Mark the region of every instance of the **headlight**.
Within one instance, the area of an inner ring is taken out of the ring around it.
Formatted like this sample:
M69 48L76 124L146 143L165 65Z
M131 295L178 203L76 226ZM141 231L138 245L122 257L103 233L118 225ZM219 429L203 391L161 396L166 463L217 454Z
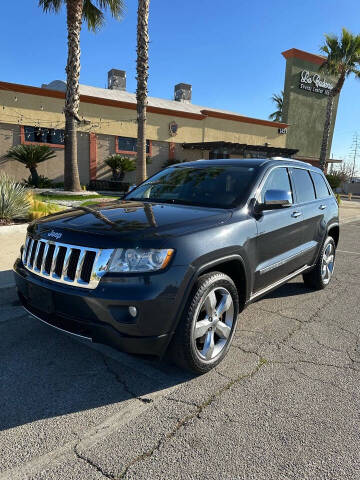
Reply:
M108 271L111 272L148 272L163 269L167 266L174 252L174 249L145 249L137 248L135 249L116 249L112 257Z

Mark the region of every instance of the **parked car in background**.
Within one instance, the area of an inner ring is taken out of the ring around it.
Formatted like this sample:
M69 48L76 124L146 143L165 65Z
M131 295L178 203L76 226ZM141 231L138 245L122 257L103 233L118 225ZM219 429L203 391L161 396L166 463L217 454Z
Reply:
M204 373L219 363L228 351L242 310L249 304L301 273L308 288L323 289L329 284L334 270L336 249L339 238L338 204L322 172L311 165L293 160L249 159L233 160L204 160L179 164L161 171L128 193L123 200L96 207L81 207L35 221L29 226L26 240L14 267L16 282L21 302L32 315L57 328L133 353L163 355L167 352L180 365L197 373Z

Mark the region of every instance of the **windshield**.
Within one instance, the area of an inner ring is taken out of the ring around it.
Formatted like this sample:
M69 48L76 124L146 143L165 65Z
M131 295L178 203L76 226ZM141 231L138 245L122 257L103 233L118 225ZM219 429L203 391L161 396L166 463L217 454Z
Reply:
M129 200L151 201L165 203L176 203L221 208L229 208L239 204L246 199L253 182L255 174L255 169L251 167L227 165L215 166L197 167L191 166L172 167L158 173L129 193L125 198Z

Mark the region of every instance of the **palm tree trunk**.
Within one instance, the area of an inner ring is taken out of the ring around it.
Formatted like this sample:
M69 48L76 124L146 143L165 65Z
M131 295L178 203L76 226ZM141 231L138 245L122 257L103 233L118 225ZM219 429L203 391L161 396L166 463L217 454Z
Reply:
M34 186L38 186L39 176L36 167L30 167L29 169L30 171L32 182Z
M79 176L77 157L77 126L80 98L79 87L80 65L80 34L82 23L83 0L67 0L67 18L68 40L68 54L66 70L67 78L65 105L65 137L64 141L65 145L64 154L64 189L72 191L81 191Z
M137 103L137 119L138 125L137 148L137 159L136 182L138 184L147 179L146 164L146 118L147 96L148 66L148 45L149 41L148 30L148 26L149 8L150 0L138 0L138 12L137 35L137 89L136 93Z
M326 166L326 162L328 146L330 134L332 114L333 110L334 100L334 96L330 93L327 104L325 121L322 142L321 146L320 159L320 169L325 172Z

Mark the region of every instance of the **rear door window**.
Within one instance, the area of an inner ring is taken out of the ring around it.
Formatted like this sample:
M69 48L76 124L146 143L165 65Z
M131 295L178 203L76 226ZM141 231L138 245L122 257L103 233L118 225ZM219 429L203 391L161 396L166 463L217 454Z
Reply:
M330 196L330 191L329 193L328 187L325 181L325 180L321 174L313 172L311 172L311 175L314 182L316 193L316 197L320 199L322 199Z
M295 187L297 198L298 203L302 203L311 201L315 199L315 192L313 183L308 170L296 168L292 168L292 177Z

